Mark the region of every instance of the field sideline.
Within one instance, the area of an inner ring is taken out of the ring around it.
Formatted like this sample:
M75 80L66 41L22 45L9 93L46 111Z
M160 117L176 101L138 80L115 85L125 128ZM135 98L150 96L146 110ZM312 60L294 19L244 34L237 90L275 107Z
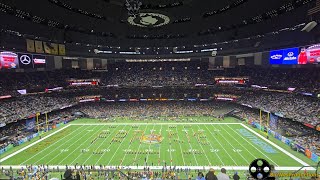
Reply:
M64 168L66 164L72 166L76 164L81 165L88 165L127 166L133 169L143 169L144 166L152 166L153 169L161 169L163 165L171 166L186 167L193 169L199 169L212 167L215 168L226 167L226 169L241 170L246 170L251 161L257 158L264 158L271 164L275 165L277 170L294 170L298 169L302 166L308 166L309 164L294 155L294 151L289 151L264 137L251 128L241 123L224 122L204 123L134 123L94 123L89 120L79 120L67 125L52 133L19 149L11 154L5 156L0 159L1 167L5 168L9 166L16 168L29 164L48 164L51 166L60 166ZM111 143L112 139L117 141ZM310 170L315 170L312 168L306 168Z

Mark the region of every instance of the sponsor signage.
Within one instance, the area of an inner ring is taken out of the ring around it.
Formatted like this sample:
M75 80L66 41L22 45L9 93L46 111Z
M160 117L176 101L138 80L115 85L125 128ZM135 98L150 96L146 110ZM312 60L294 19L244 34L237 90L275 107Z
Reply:
M33 58L34 68L45 68L46 66L46 58L45 56L37 55L33 55Z
M302 47L298 58L298 64L320 64L320 44L316 44L308 47Z
M283 51L281 50L274 50L276 51L271 51L270 54L270 64L282 64L283 55Z
M16 53L10 52L0 52L0 70L1 68L4 69L13 69L18 68L18 55Z
M30 54L26 54L18 53L19 63L20 68L26 69L33 68L32 55Z
M290 48L286 49L276 50L270 51L270 64L289 64L293 65L302 64L320 64L320 44L316 44L314 45L308 46L297 48L299 47Z
M7 99L13 97L10 95L6 95L4 96L0 96L0 100L3 99Z
M20 89L22 90L17 90L18 93L22 95L27 94L27 90L25 89Z
M275 50L270 52L270 64L298 64L298 62L299 48L288 48L290 49Z
M299 53L299 48L291 48L289 49L284 49L283 52L283 63L281 64L297 64L298 60L297 62Z
M0 52L0 69L12 69L19 68L24 69L41 68L45 68L46 66L46 56L39 55L26 53L16 53L7 51L5 52Z

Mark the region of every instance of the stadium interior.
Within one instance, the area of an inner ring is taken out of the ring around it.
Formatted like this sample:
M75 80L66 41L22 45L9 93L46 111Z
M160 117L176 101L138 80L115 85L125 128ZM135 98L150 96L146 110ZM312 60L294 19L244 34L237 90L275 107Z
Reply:
M145 180L180 179L212 180L245 179L319 179L320 153L320 39L320 0L197 0L89 0L36 0L22 1L0 0L0 179L25 180L89 179L106 180L141 179Z

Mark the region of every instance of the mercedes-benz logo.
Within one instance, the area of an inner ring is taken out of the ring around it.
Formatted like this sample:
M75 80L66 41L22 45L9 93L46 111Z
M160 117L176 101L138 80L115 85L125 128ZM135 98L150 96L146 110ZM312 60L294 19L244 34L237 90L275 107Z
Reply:
M31 58L27 55L22 55L20 58L20 62L25 65L29 65L31 62Z

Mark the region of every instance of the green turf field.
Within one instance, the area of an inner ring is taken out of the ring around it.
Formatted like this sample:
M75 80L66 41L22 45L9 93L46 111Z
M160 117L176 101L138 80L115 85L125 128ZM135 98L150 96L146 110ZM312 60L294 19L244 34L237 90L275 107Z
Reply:
M65 166L66 165L99 165L118 166L118 165L135 167L152 166L173 166L214 167L229 167L233 169L245 170L252 161L257 158L263 158L277 167L281 167L285 170L290 170L307 164L305 160L298 157L293 152L265 139L262 135L241 123L231 118L223 122L215 121L212 123L202 123L198 122L190 123L155 122L147 123L100 123L100 121L84 119L75 121L65 126L42 138L32 142L27 145L1 157L1 165L9 165L44 164Z

